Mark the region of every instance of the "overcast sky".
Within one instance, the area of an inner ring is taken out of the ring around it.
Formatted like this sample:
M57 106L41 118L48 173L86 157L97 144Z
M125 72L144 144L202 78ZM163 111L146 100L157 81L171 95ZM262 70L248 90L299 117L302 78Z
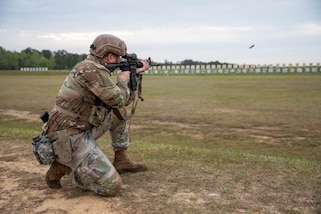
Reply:
M161 0L91 0L87 1L73 0L0 0L0 46L11 51L20 51L29 47L39 50L47 49L54 51L65 49L70 53L88 53L90 45L96 36L103 33L114 34L126 42L129 53L135 52L141 58L151 57L154 61L162 62L166 60L174 62L190 59L207 62L216 61L242 64L311 63L321 62L321 0ZM254 48L248 49L252 44L256 44Z

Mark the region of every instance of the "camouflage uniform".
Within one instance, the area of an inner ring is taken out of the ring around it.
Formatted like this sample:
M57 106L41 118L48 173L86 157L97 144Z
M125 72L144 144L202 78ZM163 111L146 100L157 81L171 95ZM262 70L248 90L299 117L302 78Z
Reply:
M75 135L69 136L72 152L72 157L70 161L65 161L58 157L57 161L71 168L70 178L72 183L79 187L93 191L101 195L114 195L119 189L121 185L121 179L118 173L96 143L97 139L109 130L112 138L112 144L114 151L127 148L129 143L128 129L125 121L118 118L112 108L121 110L124 117L126 113L124 106L128 105L130 101L130 91L126 82L120 78L117 79L117 84L114 84L110 78L109 71L103 66L99 62L96 57L92 55L88 55L86 59L75 66L67 76L56 98L55 106L51 112L51 116L46 126L47 133L51 133L60 130L77 129L81 132ZM52 144L56 147L55 143Z

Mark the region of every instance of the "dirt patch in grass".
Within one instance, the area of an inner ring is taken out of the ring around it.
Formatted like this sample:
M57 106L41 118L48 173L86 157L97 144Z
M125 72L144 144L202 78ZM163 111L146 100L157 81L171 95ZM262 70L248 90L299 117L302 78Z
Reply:
M7 110L0 109L0 114L13 117L13 119L23 119L31 121L35 121L38 122L42 120L38 117L41 115L34 114L30 111L25 111L10 109L5 109Z

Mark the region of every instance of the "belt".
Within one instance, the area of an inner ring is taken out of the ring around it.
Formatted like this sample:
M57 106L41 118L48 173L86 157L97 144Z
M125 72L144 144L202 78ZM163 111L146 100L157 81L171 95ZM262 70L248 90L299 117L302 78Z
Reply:
M88 120L88 116L85 116L79 115L70 111L64 109L56 105L54 106L54 110L58 111L66 115L74 118L79 120L86 121Z

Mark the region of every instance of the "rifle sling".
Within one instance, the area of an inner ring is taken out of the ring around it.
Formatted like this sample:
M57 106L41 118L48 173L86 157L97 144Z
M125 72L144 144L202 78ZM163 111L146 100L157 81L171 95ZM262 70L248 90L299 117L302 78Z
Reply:
M120 113L119 109L115 108L113 108L113 111L115 115L116 115L119 120L123 120L124 121L125 120L121 113Z

